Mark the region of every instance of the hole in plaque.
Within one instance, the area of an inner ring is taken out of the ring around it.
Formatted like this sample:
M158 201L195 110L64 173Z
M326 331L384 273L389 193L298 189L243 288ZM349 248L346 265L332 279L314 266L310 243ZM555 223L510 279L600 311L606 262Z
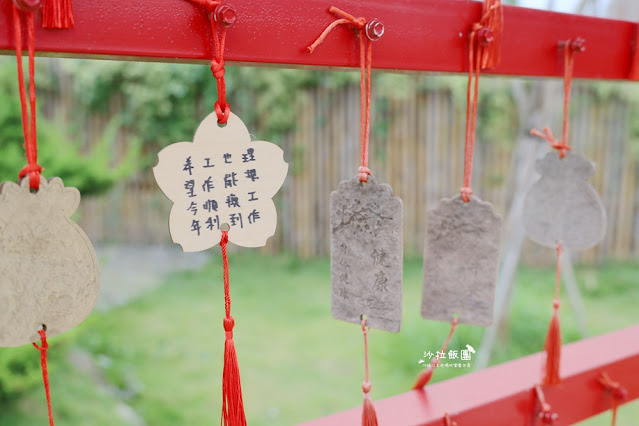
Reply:
M228 223L224 223L220 225L220 230L225 231L227 231L227 233L230 229L230 225Z

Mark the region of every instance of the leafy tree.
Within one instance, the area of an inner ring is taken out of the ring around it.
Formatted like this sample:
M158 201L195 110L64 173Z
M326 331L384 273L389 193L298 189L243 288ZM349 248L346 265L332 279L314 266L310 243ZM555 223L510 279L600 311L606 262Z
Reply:
M130 175L135 169L140 158L141 144L137 137L129 141L127 152L123 160L116 164L114 142L119 131L122 127L122 120L118 117L113 118L107 126L100 140L88 151L84 148L85 144L68 136L67 129L63 124L52 123L38 113L38 163L44 167L43 175L49 178L56 176L62 178L66 185L76 187L84 194L96 194L106 191L116 182ZM17 75L14 61L5 60L0 61L0 98L4 100L0 105L0 175L0 181L16 181L19 172L26 163L19 96L17 86Z

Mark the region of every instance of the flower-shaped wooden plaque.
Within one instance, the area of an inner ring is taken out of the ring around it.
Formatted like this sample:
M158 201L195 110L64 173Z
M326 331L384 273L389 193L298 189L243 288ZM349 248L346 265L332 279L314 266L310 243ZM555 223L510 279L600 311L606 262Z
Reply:
M262 247L275 232L277 220L277 214L272 198L280 188L287 174L288 164L284 161L282 149L272 143L263 141L251 141L247 128L237 116L231 113L225 126L218 125L216 113L212 113L205 118L196 131L193 142L179 142L168 146L158 153L159 162L153 169L155 178L162 191L173 203L169 219L169 227L173 242L180 244L184 252L202 251L220 243L222 229L228 228L229 241L244 247Z

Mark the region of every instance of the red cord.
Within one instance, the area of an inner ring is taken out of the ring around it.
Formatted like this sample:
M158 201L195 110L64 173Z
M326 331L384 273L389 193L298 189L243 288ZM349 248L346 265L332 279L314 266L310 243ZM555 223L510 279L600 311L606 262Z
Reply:
M458 317L454 317L452 322L451 323L451 327L448 335L445 341L442 346L440 353L442 353L446 351L449 344L456 329L458 325ZM433 361L434 366L433 368L437 367L439 363L439 353L436 357L434 363Z
M46 397L48 407L49 425L54 426L53 414L52 411L50 390L48 370L47 365L47 351L49 347L46 337L46 332L44 329L37 330L41 337L41 346L39 346L35 343L32 345L41 352L41 366Z
M35 73L34 62L35 51L34 42L34 19L33 12L29 11L23 12L26 14L28 34L28 55L29 63L28 67L29 79L29 101L30 117L27 107L27 97L24 79L24 71L22 63L22 31L19 11L14 2L13 7L13 12L14 32L16 41L16 45L15 49L17 62L18 82L20 97L23 133L25 142L25 151L27 159L27 165L20 171L19 176L20 179L29 174L30 189L39 189L40 175L42 168L37 161L37 141L36 118L36 97L34 77Z
M556 266L556 270L555 295L555 299L558 303L560 299L561 274L561 256L563 252L563 247L561 242L558 242L556 246L557 261Z
M224 76L225 74L225 63L223 58L224 56L226 32L226 28L222 25L219 35L213 15L211 14L211 22L214 40L215 55L211 62L211 71L216 79L218 92L218 99L215 104L215 110L218 117L218 123L223 124L227 122L230 114L230 106L227 102L226 97L226 88Z
M348 24L353 26L358 29L360 50L360 141L360 166L358 170L359 174L360 182L367 182L367 176L372 173L368 166L369 153L370 121L371 85L372 49L372 41L366 36L366 19L362 17L357 18L333 6L329 10L329 12L342 17L329 24L321 34L306 50L311 54L317 46L322 43L328 34L336 27L342 24Z
M617 382L613 381L607 373L603 372L598 379L599 383L608 391L611 392L613 398L611 403L612 417L612 426L616 426L617 414L617 410L619 403L623 403L623 401L627 398L628 394L627 390Z
M421 389L425 387L428 383L432 377L434 370L438 367L439 363L439 354L445 352L458 325L458 317L454 316L452 321L450 330L448 335L444 343L443 343L441 351L439 351L434 361L432 361L431 365L422 371L417 377L412 389Z
M367 395L371 389L371 385L369 379L369 365L368 346L368 342L367 335L371 328L366 326L367 319L362 319L361 324L364 340L364 345L365 367L365 380L362 385L363 391Z
M567 40L564 44L564 93L563 110L562 133L561 140L555 139L549 127L544 128L542 132L532 128L530 134L539 137L549 142L552 148L558 151L560 158L564 158L571 148L568 142L569 132L569 107L570 103L571 87L574 65L574 53L584 51L584 39L577 38L573 40Z
M230 317L231 315L230 283L229 270L228 258L227 253L228 235L228 231L222 231L222 235L220 244L221 248L223 263L223 275L224 287L225 305L225 309L226 317Z
M214 106L215 111L218 117L218 124L226 124L230 115L230 106L227 102L226 97L226 86L224 77L225 73L225 65L224 56L226 33L226 27L222 25L218 33L217 25L214 14L215 8L222 3L220 0L189 0L203 7L209 12L214 41L214 56L211 61L211 70L213 75L216 79L217 86L218 98Z
M482 69L495 66L499 63L502 32L503 8L500 0L484 0L483 7L483 14L479 22L474 24L471 30L469 38L469 71L467 89L466 122L466 127L464 157L464 169L463 186L460 191L463 202L469 202L473 192L471 188L472 167L473 163L475 139L477 107L478 101L479 77Z
M476 32L481 27L476 24L470 35L469 62L469 72L467 88L466 123L466 128L464 158L464 169L463 186L460 190L461 195L464 202L468 203L473 192L470 186L471 182L472 169L474 152L476 117L477 107L477 99L479 83L480 67L480 55L475 55L475 46ZM473 77L475 78L474 83L474 90L473 87Z

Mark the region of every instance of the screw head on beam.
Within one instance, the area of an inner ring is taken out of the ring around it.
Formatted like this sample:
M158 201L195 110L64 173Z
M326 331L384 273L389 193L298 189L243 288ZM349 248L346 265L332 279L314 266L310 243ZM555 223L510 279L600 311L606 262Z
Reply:
M385 29L383 23L377 19L373 19L367 23L365 29L366 35L371 41L375 41L379 39L384 33Z
M226 4L220 4L215 8L214 13L214 18L217 23L222 26L226 28L230 27L236 22L237 18L237 14L233 6Z
M477 37L479 44L483 46L487 46L488 45L494 41L494 33L492 29L484 26L480 28L477 32Z

